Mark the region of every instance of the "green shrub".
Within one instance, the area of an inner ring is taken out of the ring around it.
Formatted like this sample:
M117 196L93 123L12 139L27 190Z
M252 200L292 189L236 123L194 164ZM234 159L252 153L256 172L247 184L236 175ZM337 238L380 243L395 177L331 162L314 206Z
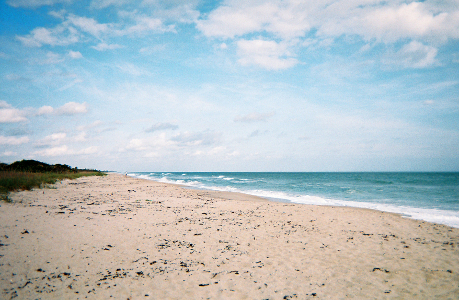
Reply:
M9 202L8 193L12 191L25 190L30 190L34 188L38 188L46 184L54 184L56 181L66 179L75 179L84 176L102 176L106 174L98 171L91 171L63 172L59 173L51 172L42 173L34 172L8 171L0 171L0 199Z

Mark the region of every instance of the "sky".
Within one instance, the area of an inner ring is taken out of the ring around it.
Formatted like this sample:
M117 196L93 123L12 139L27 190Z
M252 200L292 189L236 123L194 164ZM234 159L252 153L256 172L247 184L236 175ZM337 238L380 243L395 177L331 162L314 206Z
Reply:
M352 0L225 0L221 1L185 0L1 0L0 5L0 162L9 163L23 159L33 159L53 164L60 163L74 167L118 171L302 171L306 172L351 171L459 171L459 0L398 1Z

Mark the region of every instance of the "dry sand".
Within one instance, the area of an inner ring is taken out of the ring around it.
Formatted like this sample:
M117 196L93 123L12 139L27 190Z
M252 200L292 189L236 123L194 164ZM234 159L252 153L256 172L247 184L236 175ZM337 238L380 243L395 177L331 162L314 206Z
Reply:
M274 202L239 194L192 190L172 185L111 174L107 176L62 181L51 188L13 193L14 203L0 203L0 299L7 299L159 299L444 299L459 299L459 229L403 218L394 214L353 208L313 206Z

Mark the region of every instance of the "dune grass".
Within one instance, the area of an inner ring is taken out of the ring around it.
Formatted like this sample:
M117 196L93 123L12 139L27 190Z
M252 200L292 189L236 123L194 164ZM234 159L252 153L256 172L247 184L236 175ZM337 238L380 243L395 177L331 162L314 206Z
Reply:
M54 184L56 181L66 179L75 179L84 176L102 176L106 174L98 171L89 171L67 172L62 173L52 172L41 173L13 171L0 171L0 199L9 202L10 200L8 197L9 192L21 190L30 190L34 188L42 187L47 184Z

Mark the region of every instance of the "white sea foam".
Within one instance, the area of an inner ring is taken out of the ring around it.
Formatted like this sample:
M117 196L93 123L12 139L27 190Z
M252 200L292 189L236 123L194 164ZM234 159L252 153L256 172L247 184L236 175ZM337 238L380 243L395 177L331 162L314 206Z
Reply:
M245 193L249 194L275 200L286 200L294 203L314 205L341 206L363 208L400 214L405 217L435 223L444 224L453 227L459 228L459 212L446 210L418 208L406 206L398 206L387 204L341 200L323 198L323 197L303 195L291 195L286 193L258 190L252 190Z
M126 174L129 176L138 178L143 179L150 179L152 178L148 175L144 175L130 174Z

